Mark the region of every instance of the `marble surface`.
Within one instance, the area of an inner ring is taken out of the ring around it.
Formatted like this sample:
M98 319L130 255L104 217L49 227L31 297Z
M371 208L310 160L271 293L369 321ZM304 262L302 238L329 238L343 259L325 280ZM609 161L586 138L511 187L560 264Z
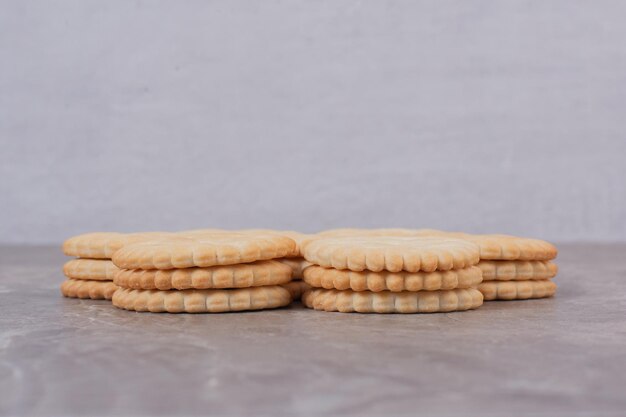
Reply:
M368 315L313 312L298 305L275 311L213 315L159 315L119 311L106 302L61 298L58 287L63 278L60 269L64 259L57 247L0 247L0 415L234 415L277 416L288 415L448 415L626 415L626 245L560 245L558 293L554 299L487 303L477 311L430 315Z

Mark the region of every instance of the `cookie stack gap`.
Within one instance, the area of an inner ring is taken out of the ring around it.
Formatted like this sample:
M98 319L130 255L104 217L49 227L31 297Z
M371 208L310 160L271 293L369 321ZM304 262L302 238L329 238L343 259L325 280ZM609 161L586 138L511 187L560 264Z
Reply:
M246 229L238 232L242 233L265 234L269 234L289 237L296 242L296 251L294 256L276 259L280 262L290 267L292 271L292 281L282 285L282 287L288 290L292 297L293 301L299 301L303 293L311 287L303 281L303 270L310 265L303 257L301 250L302 244L311 236L295 231L281 231L269 229Z
M256 310L287 306L292 300L288 290L280 286L291 281L292 269L274 259L297 255L296 242L287 236L233 232L200 232L190 234L173 236L163 240L126 245L114 254L113 261L120 270L115 275L114 281L120 288L113 294L113 304L122 309L138 311L180 313L201 313Z
M61 292L64 296L72 298L95 299L111 299L114 292L117 288L112 281L118 269L111 260L112 255L125 244L136 242L146 239L152 239L166 234L161 232L147 233L135 233L129 234L109 232L94 232L75 236L66 240L63 245L63 251L66 255L78 258L69 261L64 264L63 271L67 278L61 285Z
M477 308L483 303L483 295L475 288L482 281L481 270L475 266L479 260L479 247L470 241L434 237L376 236L350 236L346 237L319 237L306 242L303 250L305 259L313 265L304 269L304 281L314 288L304 294L302 299L305 306L318 310L346 312L375 313L426 313L459 311Z

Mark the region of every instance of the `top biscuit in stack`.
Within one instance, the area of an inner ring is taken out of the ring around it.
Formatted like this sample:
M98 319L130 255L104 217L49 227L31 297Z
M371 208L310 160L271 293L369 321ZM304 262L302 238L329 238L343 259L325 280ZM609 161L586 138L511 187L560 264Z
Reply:
M304 276L306 282L317 288L304 294L303 301L306 306L325 311L376 313L409 313L466 310L482 305L482 295L474 288L481 280L480 270L474 266L479 260L479 249L476 244L462 240L437 237L383 236L340 233L333 237L327 234L304 243L304 258L315 265L305 269Z

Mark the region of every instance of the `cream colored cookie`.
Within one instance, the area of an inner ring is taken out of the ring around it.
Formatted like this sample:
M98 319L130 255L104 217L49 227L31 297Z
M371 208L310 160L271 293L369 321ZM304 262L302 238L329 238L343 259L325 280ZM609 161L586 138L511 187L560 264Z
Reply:
M496 234L489 234L477 235L458 232L449 232L432 229L399 229L335 229L319 233L318 236L342 236L346 237L353 236L430 236L469 240L480 246L480 258L494 260L551 260L557 256L557 250L555 246L543 240Z
M111 259L113 254L123 246L129 244L165 239L173 237L186 237L209 236L216 234L223 234L234 233L220 229L197 229L180 232L147 232L131 233L97 232L84 234L72 237L65 241L63 245L63 251L66 255L84 258L101 259Z
M268 229L244 229L236 231L240 233L257 234L268 234L281 236L285 236L290 238L296 242L296 249L297 253L293 256L302 256L301 251L301 246L302 242L308 238L308 235L295 231L283 231Z
M162 232L130 233L130 234L106 232L94 232L75 236L66 240L63 245L63 251L66 255L84 258L101 259L111 259L115 252L125 245L153 239L159 239L168 237L173 235L172 233Z
M304 281L314 287L329 289L378 292L385 291L399 292L406 291L429 291L476 287L482 280L481 270L474 266L466 268L446 271L422 272L400 272L394 273L385 271L377 272L364 271L360 272L315 266L309 266L304 273Z
M122 309L144 312L195 313L210 313L257 310L282 307L291 303L292 299L288 291L280 286L267 286L241 289L221 290L193 290L173 291L118 289L113 296L113 305Z
M208 267L203 268L197 267L180 269L158 270L124 269L119 271L115 276L114 282L121 287L135 289L155 289L162 290L179 289L209 289L242 288L284 284L291 281L291 268L277 261L258 261L253 263Z
M549 280L530 280L526 281L487 281L479 284L478 289L483 293L485 300L517 300L535 298L544 298L553 296L555 294L557 287L555 283Z
M194 237L174 236L164 240L126 245L115 253L112 261L121 269L166 269L228 265L292 256L296 254L296 243L290 238L277 235L258 235L257 234L229 233L206 235L199 235Z
M105 299L109 300L112 298L113 294L117 287L112 281L106 281L67 279L61 285L61 293L66 297L87 299L85 298L96 299Z
M291 296L294 301L300 301L301 297L304 292L310 290L312 287L304 282L302 281L293 281L286 284L280 285L284 288L289 292Z
M376 293L365 291L315 289L305 292L302 297L302 301L305 306L318 310L346 312L373 313L423 313L446 312L474 309L483 304L483 296L478 290L470 288L441 291L427 291L411 292L407 291L396 293L387 291Z
M555 258L558 252L555 246L543 240L518 237L506 235L476 235L454 234L445 236L464 238L477 243L480 247L480 253L481 259L496 260L550 260Z
M370 236L368 237L332 237L315 239L306 244L304 248L305 259L314 264L329 268L348 269L355 271L369 270L376 272L384 270L395 272L404 270L410 272L444 270L465 268L476 264L479 259L479 250L476 244L464 240L433 237L408 237Z
M535 280L548 279L553 277L557 274L558 268L555 263L548 261L497 261L483 260L478 263L478 266L482 271L484 281L498 280L502 281L517 280Z
M301 280L303 277L303 270L312 264L299 256L295 258L283 258L276 260L288 266L292 269L292 276L294 280Z
M65 263L63 267L63 271L66 276L70 278L88 280L112 281L116 272L120 270L110 260L98 259L82 259L80 258L71 260Z

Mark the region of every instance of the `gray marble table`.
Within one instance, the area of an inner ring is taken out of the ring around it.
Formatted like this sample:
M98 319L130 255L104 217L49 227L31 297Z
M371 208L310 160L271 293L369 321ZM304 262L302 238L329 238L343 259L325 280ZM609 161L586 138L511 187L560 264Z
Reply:
M298 305L274 311L212 315L180 315L136 313L118 310L105 301L86 301L61 298L58 288L63 279L60 269L64 259L57 247L0 247L0 415L116 415L248 415L259 416L306 415L446 415L626 415L626 245L569 245L560 245L558 293L554 299L487 303L477 311L427 315L368 315L313 312Z

